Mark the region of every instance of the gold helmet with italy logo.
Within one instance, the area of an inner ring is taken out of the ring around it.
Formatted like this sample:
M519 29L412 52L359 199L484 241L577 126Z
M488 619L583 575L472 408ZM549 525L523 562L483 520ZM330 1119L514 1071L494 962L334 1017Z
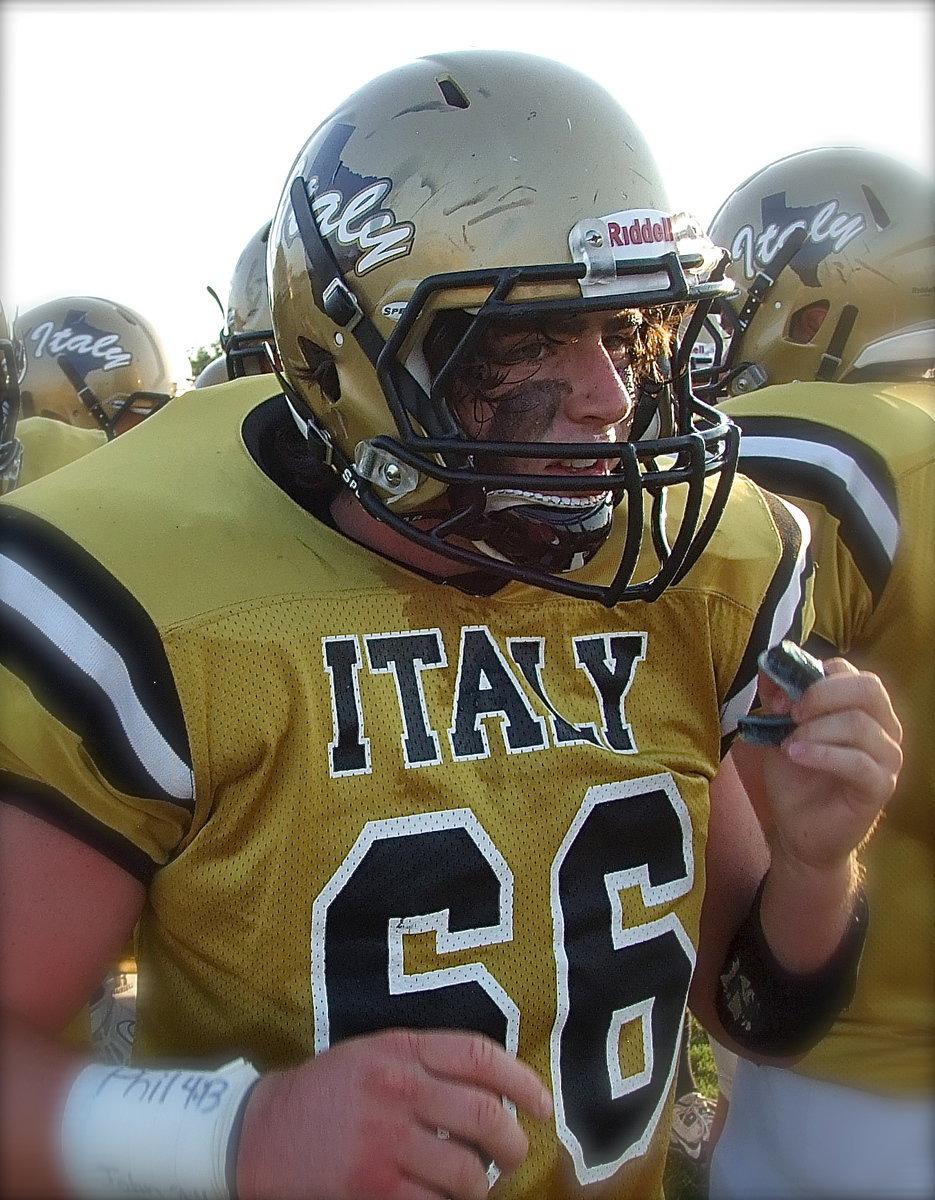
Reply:
M385 73L359 89L322 122L299 153L285 184L269 237L268 275L272 321L284 389L301 430L369 512L420 545L479 570L611 604L627 598L653 599L686 572L712 534L726 498L736 457L736 429L691 393L689 361L694 332L713 299L734 291L723 275L727 255L713 246L696 220L672 213L655 163L637 127L615 99L591 78L561 63L524 53L470 50L427 57ZM482 365L485 334L498 322L524 324L596 311L623 314L640 353L628 386L637 398L628 441L570 444L473 441L461 428L450 395L456 381ZM596 453L610 464L596 495L593 476L512 473L489 466L517 457L551 463L593 460ZM622 525L626 536L613 538L613 563L598 579L580 572ZM649 545L654 566L636 571ZM622 501L627 516L612 520Z
M741 290L736 299L719 306L719 329L709 321L708 332L717 347L713 371L707 379L720 395L738 395L768 384L813 380L836 382L881 381L922 378L935 360L935 233L933 182L902 162L868 148L823 146L789 155L757 171L727 197L710 224L709 235L732 254L730 272Z
M68 296L41 304L17 316L15 329L24 351L25 371L20 385L23 416L42 416L85 428L102 428L110 439L123 432L161 408L174 393L166 348L152 325L137 312L124 305L100 297Z

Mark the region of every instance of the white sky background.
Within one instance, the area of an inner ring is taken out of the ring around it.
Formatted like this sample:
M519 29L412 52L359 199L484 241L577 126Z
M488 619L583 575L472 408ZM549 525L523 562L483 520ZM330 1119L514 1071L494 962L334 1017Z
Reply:
M62 295L98 295L130 305L150 320L168 346L180 388L188 383L188 352L216 340L223 319L205 286L211 284L225 303L231 271L248 238L272 215L290 165L313 128L339 101L376 74L426 53L475 47L519 49L554 57L586 71L614 92L642 129L660 165L674 209L692 210L707 224L722 200L752 172L783 155L821 144L862 144L890 154L931 175L933 169L933 7L929 0L881 0L877 3L782 0L468 0L292 0L105 3L1 0L2 87L0 288L7 315Z

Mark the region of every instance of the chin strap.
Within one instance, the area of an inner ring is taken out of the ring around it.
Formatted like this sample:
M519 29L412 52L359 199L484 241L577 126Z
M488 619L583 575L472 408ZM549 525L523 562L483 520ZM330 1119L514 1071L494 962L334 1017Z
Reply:
M610 530L613 513L612 497L608 492L598 501L586 505L550 504L530 493L497 491L488 494L483 512L478 512L474 503L455 516L453 524L446 522L451 531L470 540L485 554L521 567L561 574L579 568L589 561L602 546Z
M760 308L770 289L774 286L782 272L789 264L807 240L808 230L800 227L792 232L768 266L761 267L749 287L744 305L736 318L736 324L741 333L745 333L756 313Z
M770 291L775 285L781 274L790 264L807 239L808 229L798 228L786 240L770 263L760 269L749 286L745 301L739 313L733 316L734 329L731 335L727 351L728 360L732 359L734 347L739 344ZM758 363L743 362L735 366L725 366L718 379L718 364L712 370L712 383L704 388L706 393L730 395L740 395L764 386L768 381L766 373Z
M844 306L827 347L821 358L819 367L815 376L816 381L832 381L836 378L841 366L845 344L850 336L858 315L858 308L852 304Z

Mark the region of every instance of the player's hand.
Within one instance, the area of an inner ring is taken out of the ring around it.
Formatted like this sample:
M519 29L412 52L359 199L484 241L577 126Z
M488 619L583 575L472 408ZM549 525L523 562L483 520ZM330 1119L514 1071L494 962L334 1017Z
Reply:
M346 1040L295 1069L263 1076L248 1100L238 1158L237 1193L242 1200L483 1200L489 1189L486 1164L492 1160L503 1175L516 1170L528 1153L528 1140L517 1119L501 1102L505 1095L523 1115L543 1121L551 1114L551 1096L533 1070L484 1035L454 1031L422 1031L397 1029Z
M780 853L803 866L822 868L842 862L870 835L894 789L902 761L901 743L902 731L886 690L877 676L859 670L842 658L825 661L825 677L810 685L800 699L794 701L761 671L759 681L760 697L767 712L790 714L797 726L779 748L744 748L742 754L763 754L759 766L766 791L773 855Z

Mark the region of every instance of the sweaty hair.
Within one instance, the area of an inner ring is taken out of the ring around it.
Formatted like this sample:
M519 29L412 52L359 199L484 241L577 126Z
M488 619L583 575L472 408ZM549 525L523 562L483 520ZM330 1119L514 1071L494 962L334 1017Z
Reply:
M626 383L638 385L647 381L664 382L667 375L667 363L685 307L670 305L644 309L626 309L607 316L620 322L615 332L626 336L632 376ZM455 370L448 400L470 399L484 401L504 383L511 369L510 364L497 358L491 324L486 324L463 355ZM474 321L474 317L459 309L436 314L422 343L426 361L433 378L438 374ZM536 326L541 323L524 319L515 321L515 330L544 346L557 340L554 333ZM538 364L532 361L529 365L530 378L538 369ZM502 322L494 327L499 332L504 327ZM561 321L556 328L561 332Z

